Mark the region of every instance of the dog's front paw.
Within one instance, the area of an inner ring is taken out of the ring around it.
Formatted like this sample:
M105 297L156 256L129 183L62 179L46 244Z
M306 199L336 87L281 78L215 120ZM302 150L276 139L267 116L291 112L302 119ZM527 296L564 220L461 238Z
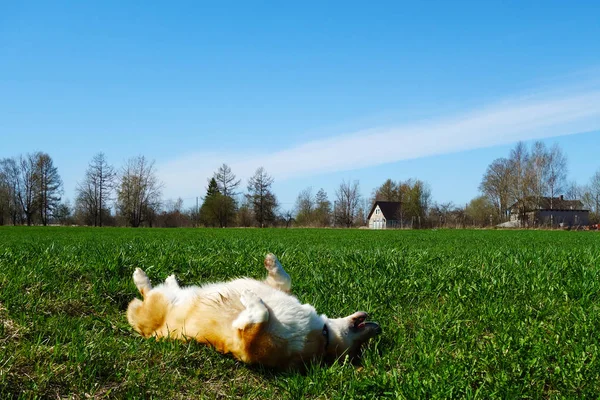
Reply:
M240 300L244 307L248 308L257 303L262 304L262 300L253 292L247 289L245 289L241 291L240 296Z
M245 308L232 323L233 328L238 329L243 329L250 325L266 322L269 317L269 313L261 298L251 291L246 289L241 291L240 296L240 301L244 306Z

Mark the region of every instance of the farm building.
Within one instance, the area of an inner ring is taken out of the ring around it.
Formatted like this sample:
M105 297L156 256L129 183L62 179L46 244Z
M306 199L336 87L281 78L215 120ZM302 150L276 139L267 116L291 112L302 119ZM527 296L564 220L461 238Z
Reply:
M376 201L372 207L368 216L369 226L370 229L387 229L400 227L400 222L401 202Z
M524 202L520 200L510 207L510 221L520 221L522 225L531 226L580 226L589 224L589 210L584 209L583 203L579 200L566 200L562 195L559 197L542 197L538 198L534 197L527 197Z

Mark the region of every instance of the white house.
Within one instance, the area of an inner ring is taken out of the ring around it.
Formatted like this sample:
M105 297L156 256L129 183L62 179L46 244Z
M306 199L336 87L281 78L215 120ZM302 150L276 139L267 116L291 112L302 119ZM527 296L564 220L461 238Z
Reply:
M399 202L376 201L373 206L368 216L369 226L370 229L381 229L396 228L400 226L400 219L401 203Z

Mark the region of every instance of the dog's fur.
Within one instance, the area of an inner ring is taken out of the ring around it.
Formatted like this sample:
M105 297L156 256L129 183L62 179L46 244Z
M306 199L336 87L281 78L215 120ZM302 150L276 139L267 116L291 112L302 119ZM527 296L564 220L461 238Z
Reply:
M300 303L296 297L290 295L291 279L274 255L268 253L264 263L269 275L264 281L243 278L224 283L207 284L200 286L180 287L174 275L169 276L163 284L153 288L146 274L138 267L133 274L134 283L143 297L143 301L136 298L128 305L127 318L132 327L145 337L166 337L184 340L193 339L212 346L222 353L231 353L238 359L248 363L283 368L301 366L316 360L332 361L344 355L354 359L359 355L362 344L381 332L380 326L373 322L366 322L367 313L357 312L345 318L331 319L317 313L312 306Z

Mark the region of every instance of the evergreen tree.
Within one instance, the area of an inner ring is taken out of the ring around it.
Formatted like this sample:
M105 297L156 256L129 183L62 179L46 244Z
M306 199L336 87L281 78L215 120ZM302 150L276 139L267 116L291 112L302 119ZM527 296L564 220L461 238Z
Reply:
M216 179L213 176L209 181L205 197L199 213L200 223L206 226L220 226L220 205L222 196L219 190Z

